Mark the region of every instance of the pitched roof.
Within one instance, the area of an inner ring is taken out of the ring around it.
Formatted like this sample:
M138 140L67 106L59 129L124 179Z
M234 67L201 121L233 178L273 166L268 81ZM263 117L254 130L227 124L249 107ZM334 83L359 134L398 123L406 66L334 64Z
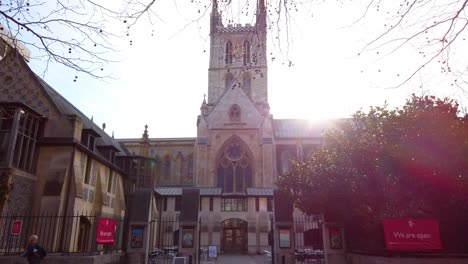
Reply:
M276 138L317 138L321 137L323 133L327 130L336 126L338 122L343 119L334 119L319 121L312 121L304 119L273 119L273 126L274 134Z
M120 151L120 155L125 153L129 153L124 147L106 133L97 125L84 114L77 108L54 89L41 78L36 75L35 76L41 85L47 93L57 107L61 114L66 115L74 115L81 119L83 125L83 129L91 129L99 135L96 139L96 146L110 146L114 147Z
M220 195L228 197L233 196L273 196L273 188L246 188L246 192L232 193L222 193L222 188L212 187L200 187L200 196L220 196ZM154 190L158 195L165 196L181 196L183 188L181 187L159 187ZM191 189L198 187L187 187Z
M273 188L247 188L246 193L247 191L247 196L273 196Z
M160 187L155 189L155 191L158 195L165 196L181 196L183 188L181 187ZM211 187L202 187L197 189L201 190L200 191L200 196L216 196L221 195L222 191L222 189L221 188ZM190 187L188 188L192 189L195 187Z

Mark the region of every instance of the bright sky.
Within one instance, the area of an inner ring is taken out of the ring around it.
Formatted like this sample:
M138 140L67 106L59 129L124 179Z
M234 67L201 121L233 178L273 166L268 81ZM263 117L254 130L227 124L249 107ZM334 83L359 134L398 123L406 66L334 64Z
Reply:
M115 47L120 51L114 56L118 60L103 69L114 78L102 81L80 74L77 82L73 82L75 73L56 65L52 65L45 77L46 81L88 116L93 116L96 124L106 123L106 133L111 134L113 130L117 138L140 138L144 125L148 124L150 137L196 137L196 120L207 87L209 46L209 13L196 22L188 24L199 15L192 4L179 4L176 9L173 1L159 1L159 19L154 26L146 22L138 25L129 37L116 40ZM318 1L311 9L300 12L291 25L292 40L287 57L294 63L293 67L283 66L283 58L271 61L271 57L281 58L278 47L269 42L270 61L269 68L269 101L274 118L296 118L321 119L347 117L361 107L365 108L371 105L381 105L387 100L391 106L401 105L411 93L431 93L460 98L457 89L450 89L451 80L433 67L418 75L407 85L396 89L390 88L411 73L418 61L408 49L389 56L382 56L383 51L376 51L357 56L365 43L382 32L385 21L379 14L370 14L364 21L351 25L364 12L366 0L342 4L337 1ZM33 61L30 65L40 74L43 64L39 61Z

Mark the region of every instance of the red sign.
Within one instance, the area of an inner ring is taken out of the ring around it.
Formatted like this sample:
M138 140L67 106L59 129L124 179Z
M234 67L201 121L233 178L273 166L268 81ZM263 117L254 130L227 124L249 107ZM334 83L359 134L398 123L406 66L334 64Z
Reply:
M21 234L23 221L21 220L14 220L13 222L12 220L11 229L11 234L13 235L17 235Z
M104 244L111 244L115 242L115 238L116 222L114 219L110 218L99 218L97 228L96 235L96 239L97 243Z
M439 225L437 220L433 219L384 219L383 222L386 246L387 249L394 250L438 250L442 249L439 233Z

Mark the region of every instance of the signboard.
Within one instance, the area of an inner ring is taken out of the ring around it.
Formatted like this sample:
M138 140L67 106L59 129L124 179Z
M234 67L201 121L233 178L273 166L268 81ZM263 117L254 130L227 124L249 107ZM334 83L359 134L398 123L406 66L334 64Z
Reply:
M193 248L193 244L194 230L193 228L183 228L182 231L182 247L185 248Z
M442 246L439 234L439 225L437 220L433 219L411 219L384 219L383 222L386 248L392 250L438 250L442 249Z
M143 234L144 230L143 227L133 227L131 230L131 236L130 240L131 248L143 248Z
M185 264L186 262L186 257L174 257L173 260L173 264Z
M341 229L337 227L331 227L330 226L329 231L330 248L338 250L339 249L343 249L343 242Z
M97 243L104 244L113 244L115 241L116 222L114 219L110 218L99 218L97 228L96 235L96 239Z
M208 258L209 260L216 259L217 259L217 247L213 245L209 245L208 248Z
M23 222L22 220L14 220L13 222L12 220L11 229L11 234L13 235L17 235L21 234Z
M290 248L291 246L290 241L290 237L291 233L289 229L280 229L279 232L279 247L282 248Z

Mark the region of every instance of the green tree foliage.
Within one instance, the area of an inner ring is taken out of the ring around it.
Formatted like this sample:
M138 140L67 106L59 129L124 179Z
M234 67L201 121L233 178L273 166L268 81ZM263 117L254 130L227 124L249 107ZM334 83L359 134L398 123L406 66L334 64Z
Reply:
M325 134L325 144L304 161L296 161L291 171L279 180L280 187L291 191L299 208L306 213L325 213L328 220L344 222L348 227L360 225L360 232L366 232L370 235L381 232L380 225L382 219L390 217L431 217L450 222L468 218L468 118L458 116L460 106L451 99L440 99L430 96L419 97L413 95L402 108L390 109L385 105L380 107L372 107L369 112L358 111L351 119L343 121Z

